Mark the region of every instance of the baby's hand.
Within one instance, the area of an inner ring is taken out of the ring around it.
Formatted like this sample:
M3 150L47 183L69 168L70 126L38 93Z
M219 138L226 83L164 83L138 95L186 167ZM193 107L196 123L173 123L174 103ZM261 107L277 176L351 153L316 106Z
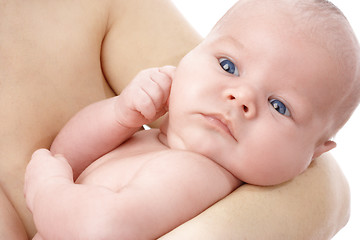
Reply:
M67 182L73 183L73 175L71 167L68 163L65 158L59 155L53 157L49 150L43 149L39 149L33 153L32 157L26 169L25 177L24 190L27 205L31 212L33 211L34 203L36 196L39 192L45 190L45 187L54 183L64 182L69 183Z
M116 102L116 113L118 122L124 126L129 127L139 127L155 120L166 113L168 109L168 99L170 92L172 80L175 71L175 67L170 66L166 66L161 68L153 68L141 71L122 92Z

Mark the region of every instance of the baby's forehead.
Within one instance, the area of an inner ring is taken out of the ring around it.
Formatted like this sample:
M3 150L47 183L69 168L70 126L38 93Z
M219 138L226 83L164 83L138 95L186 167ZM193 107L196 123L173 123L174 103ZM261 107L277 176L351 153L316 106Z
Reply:
M343 77L338 80L354 79L359 65L359 43L349 23L343 13L334 5L330 2L325 0L279 0L275 1L269 0L240 0L232 7L218 23L219 27L214 27L214 31L227 28L229 32L234 31L241 31L242 24L248 24L249 21L266 22L269 26L278 25L279 32L290 32L295 38L304 38L309 41L311 41L319 47L325 49L333 59L337 62L338 74ZM291 24L281 24L282 19L285 22L291 22ZM260 26L254 24L253 27ZM282 16L283 18L278 21Z

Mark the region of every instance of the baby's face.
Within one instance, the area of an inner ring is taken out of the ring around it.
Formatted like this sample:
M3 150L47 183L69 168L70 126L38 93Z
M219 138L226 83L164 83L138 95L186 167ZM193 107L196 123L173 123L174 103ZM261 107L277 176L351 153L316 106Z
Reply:
M305 170L314 157L335 146L323 138L328 125L326 116L329 114L337 86L335 79L338 73L336 64L324 49L304 37L293 35L291 21L286 16L266 14L265 10L261 17L249 14L243 18L237 17L211 33L204 41L183 59L177 68L170 98L168 140L171 147L190 150L204 155L212 159L227 169L240 179L249 183L264 185L275 184L291 179Z

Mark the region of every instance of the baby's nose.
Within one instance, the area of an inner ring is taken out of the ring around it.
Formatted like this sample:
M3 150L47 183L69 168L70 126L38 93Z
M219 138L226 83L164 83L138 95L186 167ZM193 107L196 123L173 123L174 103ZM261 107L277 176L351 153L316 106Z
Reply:
M256 95L254 90L248 87L241 87L243 88L234 89L228 92L227 95L227 100L232 102L236 104L236 106L241 112L245 118L250 119L255 118L257 113L256 104Z

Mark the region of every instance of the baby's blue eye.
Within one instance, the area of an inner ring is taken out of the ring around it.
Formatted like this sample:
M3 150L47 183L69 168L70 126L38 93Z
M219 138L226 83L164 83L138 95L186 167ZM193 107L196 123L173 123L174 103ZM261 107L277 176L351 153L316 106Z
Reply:
M229 73L234 75L239 76L239 73L237 68L233 62L226 58L221 58L220 57L219 62L223 70Z
M290 116L290 112L285 105L285 104L280 101L276 99L270 99L269 101L272 106L273 106L275 110L279 112L281 114L286 116Z

